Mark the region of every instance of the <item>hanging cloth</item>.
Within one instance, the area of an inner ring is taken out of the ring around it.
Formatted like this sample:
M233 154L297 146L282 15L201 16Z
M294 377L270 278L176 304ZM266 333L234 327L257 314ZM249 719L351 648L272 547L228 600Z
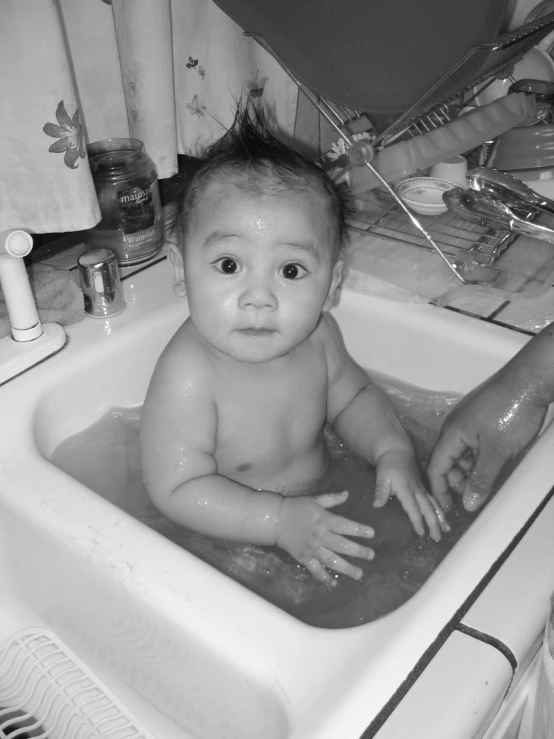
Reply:
M2 133L0 137L0 231L13 228L21 228L33 232L73 231L91 227L100 220L100 214L87 160L82 112L66 54L62 28L57 8L50 0L2 0L0 29L0 99L2 103L0 117Z
M276 61L210 0L3 0L0 15L0 61L2 65L0 122L3 134L0 138L0 229L21 228L40 233L82 230L93 226L101 219L86 156L86 144L101 139L134 137L141 140L162 179L177 173L177 154L196 154L202 147L220 137L233 120L237 100L246 98L264 112L270 126L293 137L298 89Z

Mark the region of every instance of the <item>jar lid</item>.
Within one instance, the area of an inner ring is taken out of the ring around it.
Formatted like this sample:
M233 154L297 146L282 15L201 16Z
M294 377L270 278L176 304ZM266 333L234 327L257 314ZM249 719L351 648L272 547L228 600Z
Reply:
M87 152L89 157L90 167L93 173L103 169L106 173L115 174L118 172L123 172L135 163L144 154L144 145L140 140L131 138L115 138L96 141L87 146Z

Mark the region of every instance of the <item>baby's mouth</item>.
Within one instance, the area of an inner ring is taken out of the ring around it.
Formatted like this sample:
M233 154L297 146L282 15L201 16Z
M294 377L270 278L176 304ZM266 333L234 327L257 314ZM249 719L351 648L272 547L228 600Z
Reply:
M243 329L237 329L242 334L254 338L256 338L270 335L275 332L271 329L251 327Z

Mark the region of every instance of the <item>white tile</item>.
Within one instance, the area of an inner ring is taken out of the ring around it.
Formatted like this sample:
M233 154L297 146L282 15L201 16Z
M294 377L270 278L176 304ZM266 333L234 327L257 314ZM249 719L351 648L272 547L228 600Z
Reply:
M484 295L477 293L473 294L469 293L453 300L448 303L449 306L470 314L486 318L494 313L506 301L502 298L498 298Z
M536 333L549 324L554 320L554 289L548 286L543 295L534 298L513 300L495 316L495 320L504 324Z
M377 733L375 739L398 739L405 737L412 739L473 739L491 722L503 699L512 677L512 670L509 663L502 653L490 645L459 632L454 631Z
M552 498L543 511L469 610L461 620L463 624L498 639L512 651L521 670L527 666L537 644L541 640L549 610L549 599L554 588L554 500ZM520 493L525 496L525 489Z

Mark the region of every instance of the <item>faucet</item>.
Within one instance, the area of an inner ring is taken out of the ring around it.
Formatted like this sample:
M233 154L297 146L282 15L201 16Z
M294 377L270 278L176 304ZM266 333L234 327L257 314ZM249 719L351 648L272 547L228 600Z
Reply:
M23 258L29 254L33 246L32 236L24 230L12 229L0 233L0 281L6 304L11 327L11 335L0 338L0 385L61 349L66 342L65 330L57 324L42 324L40 320Z

